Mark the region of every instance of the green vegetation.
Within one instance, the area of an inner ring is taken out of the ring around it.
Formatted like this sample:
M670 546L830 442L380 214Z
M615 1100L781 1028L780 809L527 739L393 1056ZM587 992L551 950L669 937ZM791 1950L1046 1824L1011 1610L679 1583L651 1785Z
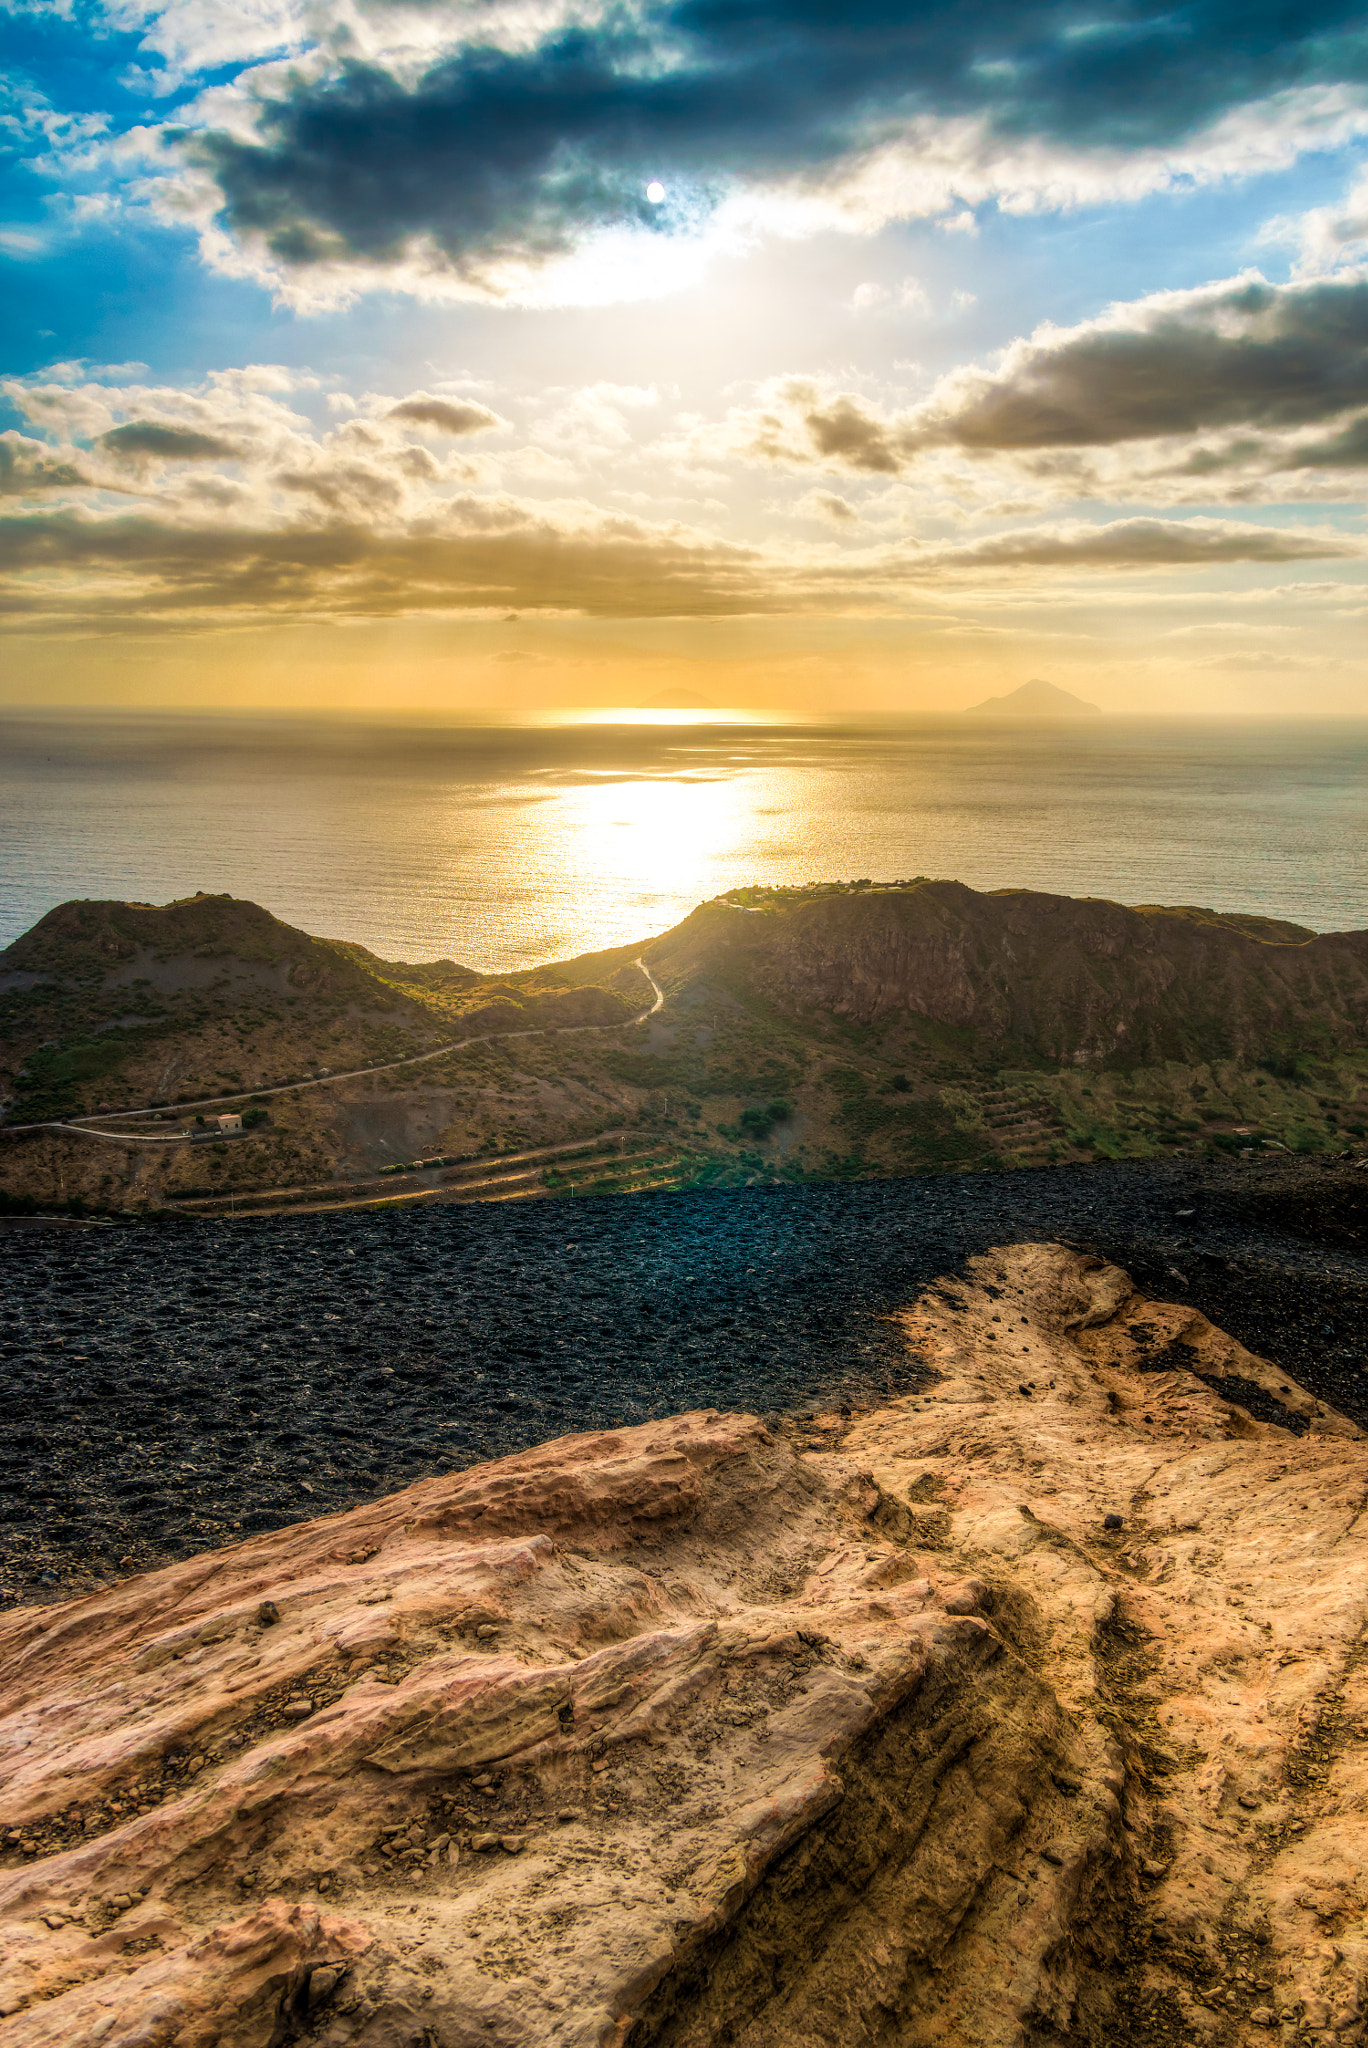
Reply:
M735 1125L718 1124L719 1133L737 1142L753 1141L761 1144L769 1137L776 1123L788 1121L793 1115L792 1105L785 1098L775 1098L762 1106L745 1108Z

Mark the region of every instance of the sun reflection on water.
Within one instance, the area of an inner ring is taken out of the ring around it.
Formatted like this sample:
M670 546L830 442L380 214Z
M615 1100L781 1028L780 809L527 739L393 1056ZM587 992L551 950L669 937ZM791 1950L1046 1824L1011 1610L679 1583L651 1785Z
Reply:
M561 841L564 859L589 893L620 897L624 890L638 898L657 898L664 893L715 893L709 885L718 867L737 859L752 834L749 777L724 779L655 779L584 786L564 792L549 823Z
M669 711L673 732L624 727L411 729L300 723L288 728L210 722L6 723L0 753L0 943L7 943L59 902L80 896L163 902L198 888L253 900L308 932L358 941L389 960L452 958L493 973L638 942L738 884L947 875L978 888L1019 887L1256 911L1323 928L1360 928L1368 892L1368 725L1111 723L1085 732L1000 732L928 724L813 730L730 726Z

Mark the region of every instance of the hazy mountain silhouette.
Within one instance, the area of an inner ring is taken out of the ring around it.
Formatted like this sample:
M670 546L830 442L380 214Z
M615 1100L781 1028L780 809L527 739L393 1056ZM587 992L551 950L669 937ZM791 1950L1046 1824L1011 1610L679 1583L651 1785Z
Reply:
M1099 707L1043 679L1032 679L1006 695L987 699L969 708L974 713L1002 717L1050 719L1100 716Z

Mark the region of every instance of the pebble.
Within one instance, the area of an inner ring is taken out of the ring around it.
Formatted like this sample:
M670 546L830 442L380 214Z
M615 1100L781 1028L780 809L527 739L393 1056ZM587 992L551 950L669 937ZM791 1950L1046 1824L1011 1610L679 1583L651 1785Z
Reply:
M287 1718L299 1720L310 1716L314 1710L314 1703L310 1698L298 1697L285 1701L282 1711Z
M562 1825L571 1824L578 1821L583 1817L580 1808L567 1807L557 1810L555 1817L557 1822Z
M1104 1531L1120 1531L1124 1526L1123 1518L1119 1514L1109 1513L1104 1517L1103 1524Z
M280 1619L280 1611L276 1603L271 1600L263 1600L259 1605L256 1612L256 1620L260 1626L269 1626L278 1623Z
M1238 1804L1243 1808L1251 1811L1256 1810L1260 1807L1262 1802L1258 1796L1248 1792L1243 1792L1238 1795Z
M500 1846L500 1837L490 1833L481 1833L472 1836L470 1845L472 1850L477 1853L490 1853Z
M476 1640L487 1641L497 1636L498 1630L495 1625L485 1624L477 1627L475 1631Z

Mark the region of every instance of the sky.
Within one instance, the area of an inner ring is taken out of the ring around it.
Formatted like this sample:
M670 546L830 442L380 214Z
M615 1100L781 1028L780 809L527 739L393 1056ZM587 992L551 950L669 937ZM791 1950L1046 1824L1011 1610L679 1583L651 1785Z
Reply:
M540 716L692 692L719 706L808 714L953 711L1040 677L1117 713L1368 713L1368 166L1368 14L1328 0L1157 5L1131 0L309 0L0 0L0 705L288 709Z

